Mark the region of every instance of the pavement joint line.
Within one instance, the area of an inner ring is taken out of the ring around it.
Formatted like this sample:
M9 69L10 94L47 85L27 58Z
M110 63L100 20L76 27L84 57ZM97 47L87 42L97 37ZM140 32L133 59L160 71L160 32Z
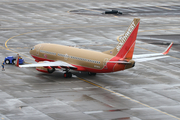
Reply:
M50 30L62 29L75 28L88 28L86 27L90 28L97 27L97 26L91 25L93 26L89 26L75 27L66 27L60 28L50 29L38 30L24 33L13 36L6 41L5 44L5 48L10 51L13 51L11 50L10 49L9 47L8 49L7 43L12 39L19 36L26 35L26 34L38 32ZM109 26L114 27L112 26L116 27L120 27L117 25L106 25L108 26L104 25L102 25L98 26L98 27L111 27ZM18 52L14 51L15 53L19 53ZM121 25L120 24L120 26L121 26Z
M63 26L64 27L65 30L65 27L71 26L76 25L74 24L57 24L55 25L60 25L58 26L56 27L51 26L53 27L41 27L43 26L31 27L30 29L40 29L38 30L43 29L48 29L46 30L51 29L53 30L54 28L54 30L57 29L63 29L62 27L58 27L61 26ZM23 27L11 28L7 27L3 28L1 26L0 30L4 30L11 29L15 30L24 29L28 29L30 28L28 27ZM108 26L104 25L99 25L100 27L104 27L102 26L107 27L109 27L107 26L112 27L110 26L114 27L120 27L125 26L123 27L128 27L128 25L108 25ZM176 26L176 27L180 25L180 24L157 24L160 25L165 26L172 25ZM152 27L152 23L151 25L141 24L141 26L150 27ZM43 25L40 23L32 23L34 24L38 24ZM76 28L80 28L77 26L73 27ZM53 25L53 23L49 24L51 23L47 24L50 25L52 24ZM94 27L98 27L96 26L91 26ZM28 22L26 23L30 23L32 22ZM152 30L148 30L146 31L150 31ZM113 16L116 17L118 16ZM81 26L83 25L78 25ZM177 29L179 29L178 27ZM161 28L160 30L162 30Z
M83 80L83 81L98 87L105 90L115 94L121 97L123 97L130 100L140 104L154 110L167 115L176 119L180 120L180 118L177 117L168 113L162 111L148 105L140 102L131 98L116 92L108 89L96 84L86 80L78 77L78 79ZM14 36L10 38L5 42L5 46L7 50L17 53L17 52L10 50L7 45L8 41L16 37L27 34L36 32L45 31L47 30L38 30L36 31L35 31L24 33ZM154 30L147 30L148 31L164 30L175 30L173 29L158 29ZM76 27L65 27L68 28L78 28ZM32 58L26 56L27 58L32 59ZM88 27L93 27L91 26L85 26ZM145 32L146 30L145 31L139 31L141 32ZM98 26L101 27L103 26ZM80 27L83 28L85 27ZM63 29L62 27L61 29ZM122 36L121 34L120 36Z
M172 9L160 6L156 6L156 7L168 10L172 10Z
M134 46L140 49L146 50L151 52L158 53L158 52L144 48L138 46Z
M180 30L180 28L176 28L174 29L158 29L146 30L138 31L138 33L147 32L157 31L162 30L169 30L167 31L174 30ZM120 37L121 37L125 34L122 34L118 36L117 39L118 43L120 41Z
M93 12L103 13L97 10L86 9L88 8L84 9L84 10L95 11ZM69 12L70 12L70 11L69 10Z
M10 42L8 41L16 37L24 35L31 33L39 32L43 31L52 30L62 29L75 28L90 28L97 27L97 26L91 25L93 26L89 26L75 27L68 27L58 28L50 29L38 30L24 33L16 35L10 38L5 42L5 46L8 51L9 49L7 45L8 42ZM116 27L120 27L116 25L106 25L108 26L104 25L102 25L98 26L98 27L111 27L109 26L114 27L112 26ZM121 26L121 25L120 24L120 26Z
M114 91L103 87L92 82L79 77L76 77L79 79L90 84L98 87L112 93L124 98L129 99L129 100L142 105L151 109L159 112L163 114L167 115L176 119L180 120L180 118L177 117L166 112L160 110L156 108L150 106L137 100L131 98L122 94L118 93Z
M5 49L15 53L19 53L18 52L11 50L8 48L7 44L9 41L10 40L16 37L31 33L39 32L43 31L52 30L58 29L56 28L55 29L51 29L39 30L28 32L17 35L14 36L8 39L5 43ZM158 29L148 30L138 31L138 33L150 31L165 30L176 30L180 29L180 28L175 28L177 29ZM84 28L89 27L87 28L96 27L98 26L95 26L91 25L93 26L89 26L75 27L70 27L58 28L59 29L75 28ZM117 38L118 43L119 41L119 39L122 35L123 37L123 33L121 36L120 34ZM103 26L101 25L98 27L108 27L109 25L107 26ZM180 59L180 58L175 57L171 56L169 56L177 59ZM152 52L155 52L147 49L146 49L144 49ZM35 59L29 58L33 60ZM23 56L25 55L20 54ZM112 25L110 25L110 26L114 26Z

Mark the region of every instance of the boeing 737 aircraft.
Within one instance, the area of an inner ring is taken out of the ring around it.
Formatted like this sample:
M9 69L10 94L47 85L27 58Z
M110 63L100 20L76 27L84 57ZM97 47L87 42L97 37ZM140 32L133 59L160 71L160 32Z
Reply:
M47 73L53 73L57 68L62 69L65 71L64 76L65 78L70 77L72 77L72 73L68 71L73 70L80 71L84 71L88 72L89 75L96 75L96 73L103 73L114 72L123 70L134 67L135 65L135 61L137 62L141 62L158 59L168 57L166 55L169 51L173 43L171 43L167 49L162 53L139 55L133 56L134 49L137 35L140 22L140 19L136 18L134 18L134 19L127 30L121 38L119 42L115 48L104 52L100 52L83 49L72 47L55 44L46 43L35 45L30 51L31 56L34 58L37 63L22 65L18 65L18 61L16 66L23 67L36 67L36 70Z

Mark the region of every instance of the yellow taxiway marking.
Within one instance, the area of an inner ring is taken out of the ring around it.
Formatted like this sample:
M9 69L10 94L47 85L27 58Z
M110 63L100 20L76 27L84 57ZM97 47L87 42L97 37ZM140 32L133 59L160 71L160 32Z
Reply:
M79 79L90 84L98 87L109 92L121 97L122 97L129 100L142 105L149 108L159 112L163 114L167 115L176 119L180 120L180 118L177 117L168 113L162 111L156 108L152 107L137 100L131 98L122 94L118 93L114 91L103 87L94 83L89 81L82 78L76 77Z
M40 30L28 32L17 35L10 38L5 42L5 45L6 49L15 53L19 53L15 51L9 49L7 45L8 41L16 37L31 33L39 32L43 31L52 30L61 29L76 28L91 28L96 27L98 26L86 26L78 27L74 26L76 27L66 27L51 29ZM146 30L138 31L138 33L145 32L155 31L162 30L179 30L180 28L175 28L177 29L160 29ZM100 25L100 26L97 27L118 27L117 25L102 25L104 26ZM124 35L121 35L117 37L117 41L119 42L120 37ZM21 55L26 57L28 57L22 54ZM29 57L27 58L29 58L33 60L35 60ZM172 57L178 59L180 58ZM123 25L118 25L121 26Z
M97 27L96 25L92 25L90 26L86 26L78 27L80 26L76 27L78 26L70 27L61 27L59 28L60 27L56 28L52 29L54 28L48 29L40 30L28 32L17 35L14 36L8 39L5 43L5 48L10 51L17 53L19 53L14 51L13 51L8 48L7 44L9 41L10 40L16 37L28 34L32 33L45 31L50 30L63 29L77 28L92 28ZM99 25L98 27L100 27L98 28L105 27L118 27L123 25L121 25L117 26L119 25Z
M2 46L0 46L0 49L7 49Z
M160 6L156 6L156 7L169 10L173 10L172 9Z
M177 117L167 113L155 108L148 105L140 102L124 95L111 90L105 88L101 86L86 80L78 77L78 79L82 80L83 81L98 87L105 90L117 95L121 97L123 97L130 100L135 102L144 106L152 109L161 113L165 114L169 116L177 119L180 120L180 118ZM5 46L7 50L17 53L17 52L10 50L7 45L8 41L16 37L27 34L36 32L45 31L47 30L38 30L36 31L35 31L24 33L14 36L10 38L5 42ZM83 26L85 27L81 27L79 28L92 27L96 27L94 26ZM69 28L78 28L76 27L66 27L66 29ZM29 57L27 57L29 56L24 56L30 59L33 59ZM155 31L155 30L146 30L149 31ZM160 29L156 29L156 31L159 30ZM139 31L142 32L146 32L144 31ZM102 27L104 26L100 26L98 27ZM118 38L117 40L119 41ZM106 25L105 27L107 27ZM61 29L63 29L62 27ZM170 30L169 28L168 30ZM121 34L120 36L122 36Z
M7 45L8 41L16 37L30 33L33 33L31 32L26 32L28 33L23 33L12 37L10 38L5 42L5 46L7 50L10 50Z

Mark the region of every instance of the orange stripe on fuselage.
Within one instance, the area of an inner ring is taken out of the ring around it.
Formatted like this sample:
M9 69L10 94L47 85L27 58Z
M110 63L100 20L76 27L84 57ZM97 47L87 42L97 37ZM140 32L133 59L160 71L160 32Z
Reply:
M118 71L123 70L125 69L125 65L123 64L116 63L114 66L113 71L114 72Z
M125 58L127 61L132 59L135 46L135 41L134 43L131 47L127 54L126 53Z
M43 61L48 61L53 62L55 60L51 60L39 57L32 55L31 55L35 60L36 62Z

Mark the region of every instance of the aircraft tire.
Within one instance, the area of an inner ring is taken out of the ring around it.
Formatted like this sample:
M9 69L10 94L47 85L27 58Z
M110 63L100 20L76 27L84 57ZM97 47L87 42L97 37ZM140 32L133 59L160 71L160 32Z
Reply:
M63 74L64 78L67 78L67 73L65 73Z
M65 72L63 76L65 77L63 78L71 78L72 77L72 73L70 72L66 73Z
M70 71L68 74L69 79L70 78L72 78L72 73Z

